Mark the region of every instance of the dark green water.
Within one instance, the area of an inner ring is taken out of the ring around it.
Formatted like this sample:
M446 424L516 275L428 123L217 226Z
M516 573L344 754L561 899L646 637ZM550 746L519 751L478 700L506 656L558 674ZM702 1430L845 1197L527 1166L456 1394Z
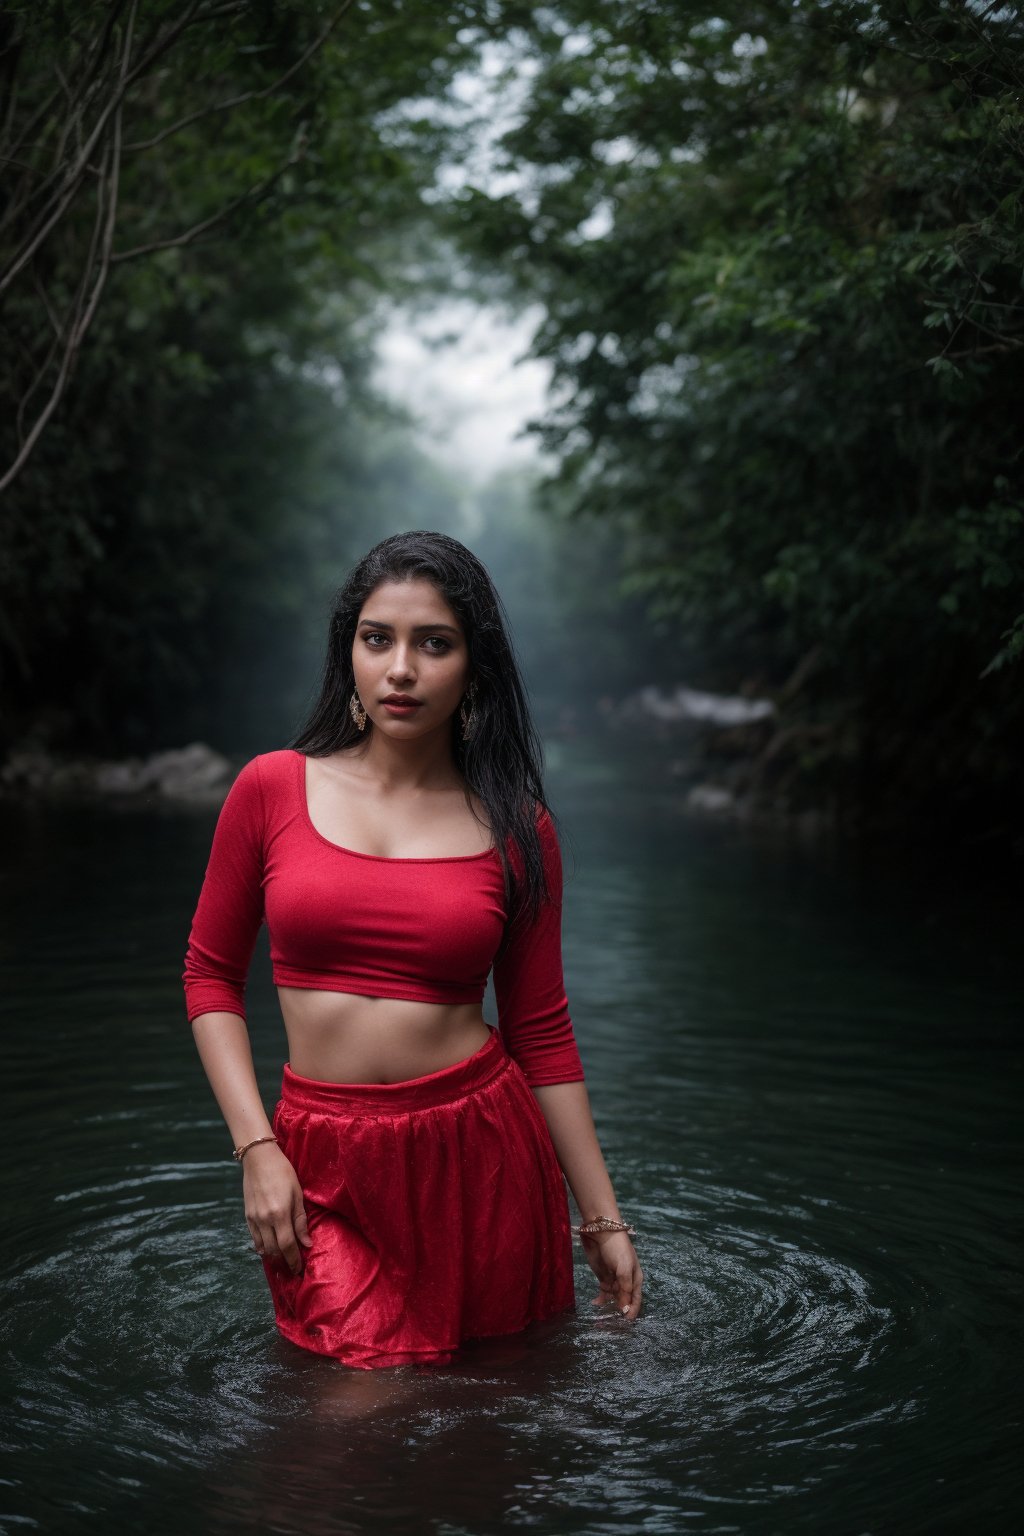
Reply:
M848 855L811 853L688 821L654 772L605 762L579 747L552 768L549 788L566 835L566 978L603 1145L647 1273L646 1312L633 1328L593 1312L591 1274L580 1261L577 1315L433 1371L353 1373L283 1344L242 1218L238 1171L185 1024L179 982L184 944L213 826L210 813L3 807L0 964L7 1025L2 1349L6 1379L0 1517L3 1531L397 1532L774 1533L999 1532L1015 1526L1022 1510L1020 1169L1021 993L1020 910L935 866L919 875L856 868ZM268 1103L276 1097L284 1042L263 950L250 983L258 1064Z

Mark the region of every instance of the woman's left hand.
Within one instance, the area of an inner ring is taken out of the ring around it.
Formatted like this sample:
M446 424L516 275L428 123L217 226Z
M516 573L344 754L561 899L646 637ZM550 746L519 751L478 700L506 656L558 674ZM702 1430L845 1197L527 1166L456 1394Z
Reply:
M631 1240L627 1234L618 1232L596 1234L581 1234L585 1255L589 1264L599 1281L599 1294L594 1300L594 1306L613 1301L621 1314L633 1321L637 1317L641 1304L643 1273Z

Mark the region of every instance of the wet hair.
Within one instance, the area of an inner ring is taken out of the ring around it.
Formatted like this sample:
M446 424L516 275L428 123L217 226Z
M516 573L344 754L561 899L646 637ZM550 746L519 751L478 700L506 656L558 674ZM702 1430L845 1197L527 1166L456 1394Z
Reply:
M486 809L504 876L507 909L511 917L524 910L535 916L546 889L536 819L542 809L551 813L543 794L542 752L509 631L506 610L484 565L464 544L443 533L418 530L392 535L374 546L354 567L333 600L319 695L308 717L290 745L309 756L325 756L366 739L351 717L349 705L354 686L352 652L359 615L370 594L384 581L430 580L460 620L468 646L470 678L476 680L472 735L463 742L457 711L453 721L452 744L456 768ZM519 855L510 862L509 844Z

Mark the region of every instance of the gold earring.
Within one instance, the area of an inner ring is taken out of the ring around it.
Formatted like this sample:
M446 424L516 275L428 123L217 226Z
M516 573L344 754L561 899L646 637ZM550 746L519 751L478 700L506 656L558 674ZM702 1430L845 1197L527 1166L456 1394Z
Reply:
M476 723L475 711L473 703L476 693L476 684L475 679L470 685L466 695L460 705L461 734L463 742L471 738ZM469 702L469 708L467 711L466 702L467 698Z
M349 709L352 719L361 733L365 728L367 720L367 714L361 703L357 691L353 690L349 703Z

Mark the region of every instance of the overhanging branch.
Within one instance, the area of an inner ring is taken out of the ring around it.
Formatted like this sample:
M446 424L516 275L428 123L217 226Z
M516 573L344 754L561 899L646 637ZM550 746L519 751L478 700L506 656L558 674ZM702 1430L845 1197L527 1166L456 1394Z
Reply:
M246 92L218 103L214 103L185 116L148 139L131 142L125 145L125 152L139 152L155 147L196 122L218 113L231 110L250 101L267 99L281 89L308 61L323 46L338 23L351 7L353 0L345 0L328 24L295 63L276 80L266 87Z

